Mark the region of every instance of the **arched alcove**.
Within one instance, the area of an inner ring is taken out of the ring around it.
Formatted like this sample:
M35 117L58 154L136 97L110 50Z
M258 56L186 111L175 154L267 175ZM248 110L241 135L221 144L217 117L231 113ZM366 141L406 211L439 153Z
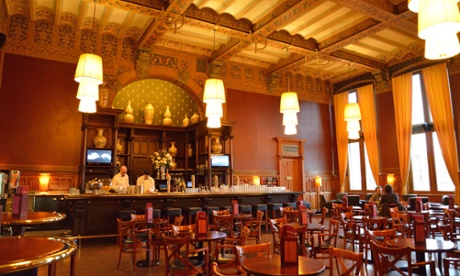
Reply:
M170 82L158 79L143 79L132 82L118 91L113 99L112 106L118 109L125 109L129 101L133 109L134 123L144 123L144 114L143 109L150 102L154 108L154 125L162 125L162 119L168 105L172 116L173 126L182 126L182 122L186 114L189 119L195 113L200 114L201 107L197 105L196 100L193 96L176 85Z

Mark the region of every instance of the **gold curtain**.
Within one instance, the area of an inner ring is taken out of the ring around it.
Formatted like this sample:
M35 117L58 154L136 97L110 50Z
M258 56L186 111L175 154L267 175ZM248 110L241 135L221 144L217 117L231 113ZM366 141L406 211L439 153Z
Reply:
M346 173L347 164L348 146L348 134L346 129L347 125L344 119L344 112L345 106L348 102L348 93L343 93L334 95L334 108L335 114L336 132L337 146L338 156L339 178L340 192L344 192L344 181Z
M435 130L437 134L442 154L450 176L455 186L455 198L456 204L460 204L460 188L458 172L458 166L457 149L453 117L452 105L450 95L451 95L450 91L446 63L435 65L421 70L422 71L423 80L433 120Z
M407 184L409 172L410 151L410 147L412 131L412 73L408 73L392 79L393 98L395 113L396 136L397 140L398 152L401 180L401 194L407 194Z
M378 144L377 140L376 129L377 122L376 119L375 104L374 89L372 84L366 86L358 88L357 89L359 108L360 106L361 116L362 130L364 135L364 139L372 173L377 185L379 185L379 168L380 170L379 159Z

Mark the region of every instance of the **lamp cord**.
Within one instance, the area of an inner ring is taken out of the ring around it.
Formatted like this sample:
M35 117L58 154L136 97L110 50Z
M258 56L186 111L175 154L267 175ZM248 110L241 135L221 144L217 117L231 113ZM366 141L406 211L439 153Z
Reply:
M97 0L94 0L94 4L93 17L93 23L92 21L93 25L92 27L95 37L97 38L95 27L95 23L96 9L96 4ZM91 43L90 52L92 55L93 46Z

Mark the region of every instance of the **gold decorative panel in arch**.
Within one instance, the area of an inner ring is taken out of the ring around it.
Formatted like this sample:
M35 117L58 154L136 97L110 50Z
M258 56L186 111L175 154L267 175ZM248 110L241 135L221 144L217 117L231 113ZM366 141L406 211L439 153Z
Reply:
M153 125L162 125L162 119L168 105L171 113L172 114L173 126L181 126L186 115L189 119L195 113L200 114L197 106L191 95L174 84L163 80L155 79L145 79L136 81L126 86L120 90L114 98L113 103L113 108L121 109L125 109L129 101L133 109L134 123L144 124L144 114L143 109L150 102L154 108L154 114Z

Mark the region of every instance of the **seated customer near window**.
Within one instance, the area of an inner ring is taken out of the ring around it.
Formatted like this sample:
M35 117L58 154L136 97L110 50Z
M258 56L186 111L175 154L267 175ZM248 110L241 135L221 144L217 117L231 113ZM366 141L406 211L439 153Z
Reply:
M399 200L399 196L393 192L393 188L390 184L386 184L384 188L384 193L381 198L379 208L379 212L380 216L390 217L390 214L388 208L391 207L397 206L399 210L404 210L404 208L401 204Z
M379 186L378 186L375 188L375 192L374 192L369 200L369 202L376 202L377 206L378 205L381 199L382 195L382 188Z

